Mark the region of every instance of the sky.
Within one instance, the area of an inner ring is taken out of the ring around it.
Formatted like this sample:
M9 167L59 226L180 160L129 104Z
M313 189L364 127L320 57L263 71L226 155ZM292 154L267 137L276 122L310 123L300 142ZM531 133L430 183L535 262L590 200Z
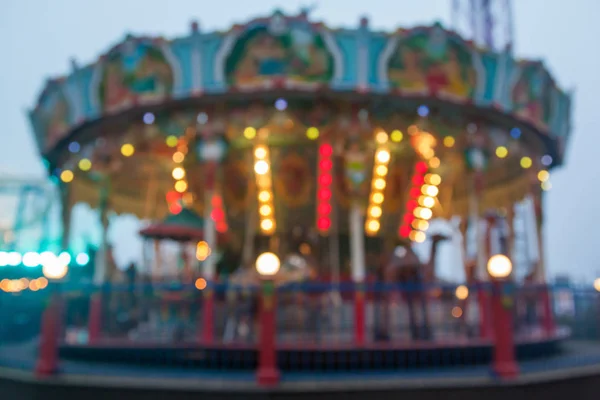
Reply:
M105 0L99 1L63 0L2 0L0 4L0 121L0 180L9 177L42 179L45 175L34 144L26 113L34 104L47 78L69 73L70 59L74 58L81 64L88 64L129 33L165 36L169 38L187 35L192 20L197 20L203 30L225 30L235 23L242 23L255 16L267 15L277 8L295 15L302 6L316 5L311 18L324 21L331 27L356 27L361 16L368 16L372 28L389 30L440 21L449 26L451 0L389 1L323 0L319 1L221 0L217 1L197 0ZM600 276L600 264L595 247L600 236L596 232L600 224L599 187L596 183L600 145L600 136L595 132L599 123L598 98L600 91L600 53L594 40L600 39L600 1L593 0L514 0L515 53L519 57L544 60L561 87L575 92L572 136L567 153L566 165L552 172L552 190L546 193L544 234L546 264L550 275L569 273L579 281ZM137 223L124 221L109 234L115 241L136 233Z

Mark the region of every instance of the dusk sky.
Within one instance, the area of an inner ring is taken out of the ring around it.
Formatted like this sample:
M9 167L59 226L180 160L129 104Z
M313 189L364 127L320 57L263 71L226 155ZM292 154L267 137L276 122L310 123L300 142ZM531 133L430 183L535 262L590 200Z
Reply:
M91 62L130 32L136 34L161 35L170 38L187 34L192 20L197 20L203 30L225 30L235 23L242 23L253 17L270 14L276 7L295 15L302 6L311 5L312 1L228 0L211 1L201 0L126 0L83 1L79 0L3 0L0 9L0 41L2 52L0 67L0 116L2 121L0 155L0 176L42 179L45 175L35 147L26 113L34 104L47 78L63 75L70 71L70 60L73 56L82 65ZM569 273L578 280L600 276L600 264L596 250L600 220L600 208L596 207L600 193L597 181L600 139L596 132L599 115L598 108L600 89L600 55L594 42L600 38L600 3L596 0L516 0L514 6L515 51L518 57L544 60L562 88L575 89L573 129L565 166L552 172L552 189L545 197L546 264L550 274ZM389 1L323 0L314 2L317 6L312 15L313 19L326 21L332 27L356 27L361 16L368 15L372 28L389 30L437 21L449 26L451 0ZM118 234L112 233L113 238L119 238L136 233L132 225Z

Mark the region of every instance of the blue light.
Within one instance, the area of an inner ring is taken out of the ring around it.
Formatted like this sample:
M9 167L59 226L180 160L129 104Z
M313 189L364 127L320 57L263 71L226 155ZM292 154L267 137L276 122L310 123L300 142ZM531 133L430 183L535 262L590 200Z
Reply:
M541 163L545 166L549 166L552 164L553 160L551 156L549 155L543 155L541 159Z
M429 108L425 105L421 105L420 107L419 105L417 112L419 116L424 117L428 116L429 112Z
M90 260L89 255L85 253L79 253L76 257L76 263L81 266L84 266L88 264Z
M515 140L516 139L520 138L521 134L521 130L518 128L512 128L510 132L511 138L512 136Z
M68 150L72 153L76 153L80 151L80 144L77 142L71 142L68 147Z
M275 104L275 108L280 111L282 111L286 109L288 104L286 100L282 98L280 98L276 100Z
M143 118L143 122L148 125L152 124L155 120L155 117L153 113L149 112L148 112L144 114Z
M202 112L197 115L197 122L202 125L207 123L208 121L208 116L206 113Z

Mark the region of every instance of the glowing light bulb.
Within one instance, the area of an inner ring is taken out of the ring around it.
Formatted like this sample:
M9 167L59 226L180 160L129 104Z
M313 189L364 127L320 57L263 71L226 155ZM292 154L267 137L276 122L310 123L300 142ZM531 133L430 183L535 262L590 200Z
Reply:
M539 171L537 176L539 181L544 182L548 181L550 177L550 176L549 172L545 170L540 170L542 171Z
M390 155L389 151L385 150L381 150L377 152L376 157L377 161L381 163L385 163L389 162L390 158Z
M254 152L255 157L258 159L263 159L266 157L267 153L267 152L266 148L261 146L262 147L257 147Z
M436 174L427 174L425 177L425 181L430 184L433 185L438 186L440 183L441 185L441 179L440 175Z
M261 221L261 229L266 232L270 231L273 229L274 225L273 220L269 219L264 219L266 220Z
M69 170L65 170L61 172L60 177L60 178L64 183L68 183L72 181L74 177L74 175L72 171Z
M397 143L402 141L403 137L403 133L399 130L393 130L391 133L390 137L392 141Z
M172 173L172 177L176 180L180 180L184 178L186 174L184 169L180 167L177 167L173 169Z
M532 160L530 157L524 156L526 157L522 157L520 161L520 164L522 168L527 169L531 167L532 165Z
M383 131L380 131L376 134L375 139L378 144L384 144L388 141L388 137L387 133Z
M269 192L270 191L261 191L258 196L259 201L264 203L270 200L271 196Z
M244 130L243 134L245 138L250 140L256 137L256 129L252 127L246 127Z
M450 136L446 136L445 138L444 136L443 142L444 146L450 148L454 146L455 145L455 141L454 137Z
M496 148L495 153L497 157L502 159L503 158L507 157L508 153L508 149L504 146L500 146Z
M176 136L172 135L171 135L166 138L165 142L168 147L176 147L178 143L178 139Z
M460 300L464 300L468 297L469 293L468 287L464 286L465 285L461 285L456 288L455 293L456 298Z
M88 171L91 169L92 165L91 161L89 159L85 158L84 158L80 160L78 164L79 168L83 171Z
M264 205L260 207L259 212L262 216L269 216L272 212L272 208L268 205Z
M374 220L370 220L367 224L367 229L369 232L376 233L380 228L380 224L378 221Z
M121 154L126 157L129 157L133 155L135 151L135 149L133 145L128 143L121 145Z
M429 166L432 168L437 168L439 167L441 163L438 157L433 157L427 162L429 162Z
M386 186L386 181L383 179L379 178L375 180L373 184L374 188L378 190L383 190Z
M183 180L180 180L175 183L174 187L177 192L182 193L186 191L188 187L188 186L187 182Z
M320 133L317 127L309 127L306 132L306 134L307 138L311 140L315 140L319 137Z
M180 163L184 161L185 156L182 152L178 151L174 153L172 158L175 163Z
M387 175L388 171L388 169L387 167L383 165L380 165L376 167L375 171L376 175L380 176L384 176Z
M266 161L262 160L255 162L254 168L255 172L259 175L265 175L269 170L269 165Z
M437 196L439 192L439 190L436 186L430 185L424 185L422 188L422 192L427 195L433 197Z
M373 206L370 210L370 213L371 217L375 218L379 218L382 214L382 210L381 207L377 206Z
M374 204L379 204L383 203L384 199L384 197L382 193L375 193L372 195L372 199L371 199Z

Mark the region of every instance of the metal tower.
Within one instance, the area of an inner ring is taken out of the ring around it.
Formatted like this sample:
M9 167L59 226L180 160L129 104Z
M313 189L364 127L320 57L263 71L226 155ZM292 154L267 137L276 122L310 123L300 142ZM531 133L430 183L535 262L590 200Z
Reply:
M472 39L477 45L491 49L500 51L512 48L514 39L513 30L512 0L452 0L451 21L453 29L463 35Z

